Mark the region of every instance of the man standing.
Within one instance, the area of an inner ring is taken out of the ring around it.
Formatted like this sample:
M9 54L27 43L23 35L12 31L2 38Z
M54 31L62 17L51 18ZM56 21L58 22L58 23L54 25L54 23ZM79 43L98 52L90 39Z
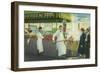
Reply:
M54 33L53 38L52 38L54 42L56 42L56 48L58 51L58 57L61 59L65 59L66 57L66 47L64 41L65 41L63 33L63 26L61 24L59 27L59 30L58 30ZM56 37L56 41L55 40Z
M37 44L38 54L40 55L44 52L42 39L44 38L41 33L42 29L42 27L40 27L38 28L37 37Z
M85 59L85 40L86 36L85 31L82 27L81 30L82 34L81 34L79 43L78 52L78 57L84 57Z
M86 32L85 45L85 52L86 58L89 58L90 56L90 30L91 29L87 28Z

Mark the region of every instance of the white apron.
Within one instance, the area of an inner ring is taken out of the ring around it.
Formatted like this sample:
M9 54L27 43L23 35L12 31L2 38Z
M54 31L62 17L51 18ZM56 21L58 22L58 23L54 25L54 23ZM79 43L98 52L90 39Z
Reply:
M44 51L43 49L43 45L42 41L43 37L41 33L39 31L37 34L37 48L39 52L40 53Z
M56 32L53 36L53 40L55 40L55 37L57 37L56 44L56 48L58 51L58 56L61 56L66 54L66 47L64 41L65 40L63 34L63 32L59 30L57 31Z

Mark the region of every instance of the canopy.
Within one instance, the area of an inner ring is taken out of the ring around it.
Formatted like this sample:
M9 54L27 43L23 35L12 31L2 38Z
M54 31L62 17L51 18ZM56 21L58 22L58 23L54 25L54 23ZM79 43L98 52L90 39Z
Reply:
M24 19L25 23L40 23L44 22L42 23L55 22L63 22L61 21L66 20L67 22L71 22L71 14L70 13L66 13L54 12L48 12L34 11L24 11Z

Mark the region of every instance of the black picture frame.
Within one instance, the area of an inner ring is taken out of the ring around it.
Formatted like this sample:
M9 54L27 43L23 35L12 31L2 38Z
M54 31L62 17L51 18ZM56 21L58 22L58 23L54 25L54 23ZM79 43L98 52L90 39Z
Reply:
M11 70L16 71L23 71L34 70L38 70L53 69L67 68L71 68L84 67L88 67L97 66L97 7L95 6L91 6L77 5L62 4L57 4L43 3L28 2L24 2L14 1L16 2L12 2L11 5ZM95 64L91 64L79 65L75 65L65 66L67 65L62 66L58 66L46 67L42 67L28 68L20 68L18 67L19 65L18 59L19 61L18 54L19 54L18 50L19 52L18 45L19 47L18 42L18 38L19 34L18 30L20 25L17 23L19 22L18 19L19 16L18 15L19 8L17 7L20 5L24 5L31 6L29 5L34 6L43 6L56 7L71 8L76 8L87 9L91 9L95 10L95 19L94 17L95 21Z

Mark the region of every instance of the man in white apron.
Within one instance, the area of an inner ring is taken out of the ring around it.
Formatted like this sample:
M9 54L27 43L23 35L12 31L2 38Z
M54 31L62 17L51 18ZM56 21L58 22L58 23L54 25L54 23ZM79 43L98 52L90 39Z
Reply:
M55 36L56 38L56 48L58 51L58 57L60 58L64 58L65 60L66 56L66 47L64 41L65 40L64 37L63 32L63 28L61 24L59 27L59 31L58 29L53 36L53 41L55 41Z
M39 29L37 33L37 45L38 53L39 55L43 53L44 52L42 40L44 38L41 33L42 27L39 27Z

